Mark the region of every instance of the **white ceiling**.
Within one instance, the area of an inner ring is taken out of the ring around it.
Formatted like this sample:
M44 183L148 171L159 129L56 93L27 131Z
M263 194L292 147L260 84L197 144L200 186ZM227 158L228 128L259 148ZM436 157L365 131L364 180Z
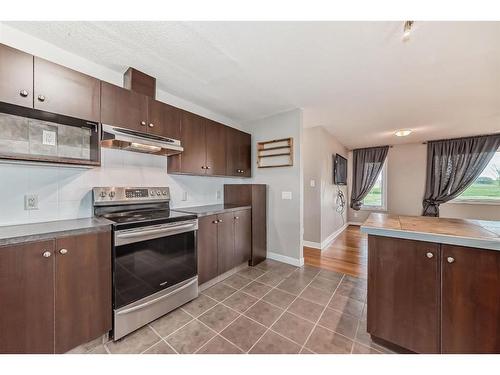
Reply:
M500 132L500 22L416 22L411 38L406 42L402 42L402 22L7 22L11 26L122 73L129 65L156 77L159 88L240 122L246 122L297 107L303 108L305 127L324 126L348 148L385 144L404 143L459 136ZM407 138L396 138L392 133L399 128L412 128L415 132Z

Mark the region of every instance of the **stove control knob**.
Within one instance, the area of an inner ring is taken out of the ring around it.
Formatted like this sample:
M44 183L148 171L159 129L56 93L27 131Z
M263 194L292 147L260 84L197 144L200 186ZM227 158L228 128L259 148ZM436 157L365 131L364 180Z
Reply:
M110 199L111 198L114 198L116 193L113 191L112 190L109 194Z
M160 196L161 194L161 193L158 189L156 192L157 196Z
M101 198L105 198L106 196L106 192L105 191L101 191L100 196Z
M166 191L162 191L162 195L165 196L167 195Z
M151 191L150 194L152 196L154 196L154 191Z

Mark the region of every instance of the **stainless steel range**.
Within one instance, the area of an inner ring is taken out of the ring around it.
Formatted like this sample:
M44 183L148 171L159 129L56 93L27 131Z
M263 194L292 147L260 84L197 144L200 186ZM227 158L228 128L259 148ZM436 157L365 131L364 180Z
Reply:
M116 340L152 321L198 296L198 289L196 241L198 225L197 216L176 212L170 210L170 196L168 187L94 187L93 192L94 215L113 221L113 339Z

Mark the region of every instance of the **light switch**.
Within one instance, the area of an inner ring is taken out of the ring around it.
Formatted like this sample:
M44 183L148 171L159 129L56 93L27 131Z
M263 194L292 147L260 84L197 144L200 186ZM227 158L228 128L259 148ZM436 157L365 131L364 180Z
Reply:
M291 200L292 198L292 192L284 191L282 193L282 200Z
M220 190L217 190L216 195L216 199L219 200L220 200L222 195Z
M24 205L25 205L24 209L27 210L38 210L38 195L30 194L24 196Z
M310 187L315 187L315 180L313 179L311 180L310 181Z
M187 191L183 191L182 196L182 201L187 201L188 197L188 195Z

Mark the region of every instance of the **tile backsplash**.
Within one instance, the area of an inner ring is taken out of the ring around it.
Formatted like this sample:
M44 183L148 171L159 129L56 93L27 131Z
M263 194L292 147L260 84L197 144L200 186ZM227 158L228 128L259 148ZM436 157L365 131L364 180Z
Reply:
M90 143L91 133L90 129L65 125L3 113L0 113L0 153L13 154L21 154L37 156L48 156L65 158L90 159Z
M248 180L225 178L167 175L167 157L102 148L102 166L98 168L76 168L61 166L55 166L0 163L0 225L6 225L55 220L89 217L93 215L91 189L95 186L169 186L171 193L171 207L178 207L222 203L222 195L217 199L217 191L223 192L224 183L248 183ZM38 210L24 211L24 198L26 194L38 194ZM183 201L183 195L187 195L187 199Z

